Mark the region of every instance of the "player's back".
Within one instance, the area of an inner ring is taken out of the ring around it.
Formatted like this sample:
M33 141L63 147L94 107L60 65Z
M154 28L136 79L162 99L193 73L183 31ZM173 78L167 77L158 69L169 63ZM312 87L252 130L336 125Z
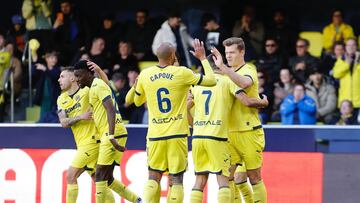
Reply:
M246 131L255 129L261 127L261 122L258 115L258 108L249 107L245 105L239 101L235 101L233 107L231 111L230 131ZM256 67L246 64L239 69L235 72L240 75L250 77L254 83L252 85L244 90L247 96L253 98L259 98L258 89L258 81Z
M213 138L227 139L228 135L228 126L230 111L234 101L234 97L231 93L230 85L231 84L227 77L219 74L215 75L217 83L215 87L208 87L196 86L192 88L192 93L194 97L194 107L193 132L193 136L209 136Z
M173 136L181 136L188 135L189 131L187 117L187 109L186 104L188 92L191 85L194 84L201 83L202 78L195 74L190 70L185 67L173 66L160 67L158 66L153 66L142 71L139 76L139 80L137 89L141 89L145 95L149 113L149 123L148 138L155 138Z
M122 122L122 119L110 87L101 79L95 78L92 83L89 93L89 101L93 111L93 117L96 127L102 137L105 133L109 133L109 127L106 110L103 104L104 100L111 99L112 103L114 106L116 114L115 121L115 129L114 136L120 135L127 134L126 128Z
M89 98L89 88L85 87L78 90L77 92L70 96L67 92L63 92L58 98L57 102L59 110L64 110L68 118L73 118L82 114L86 112L90 109ZM85 146L86 145L95 143L100 138L96 130L94 120L80 120L71 126L71 127L77 147Z

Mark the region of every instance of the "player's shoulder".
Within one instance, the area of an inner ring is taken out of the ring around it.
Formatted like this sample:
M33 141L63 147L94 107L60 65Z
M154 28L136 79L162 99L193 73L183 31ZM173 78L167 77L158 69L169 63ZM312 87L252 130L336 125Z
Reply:
M95 89L101 87L108 86L104 81L98 78L94 78L94 80L91 85L92 90L93 88Z
M58 96L57 100L57 104L60 106L67 105L65 104L69 103L69 100L70 98L67 92L65 91L63 92Z

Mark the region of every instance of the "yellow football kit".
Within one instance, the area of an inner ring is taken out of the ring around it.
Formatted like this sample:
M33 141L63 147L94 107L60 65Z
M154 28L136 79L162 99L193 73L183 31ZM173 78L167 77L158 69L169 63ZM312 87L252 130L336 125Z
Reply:
M109 127L106 110L104 106L103 107L103 102L110 98L115 107L116 112L115 125L114 136L115 138L121 146L125 146L127 138L127 131L124 125L119 111L111 90L109 86L101 79L95 78L92 83L90 88L89 95L89 102L92 107L93 113L93 117L97 131L98 131L101 137L100 149L99 150L98 165L105 165L120 164L123 153L115 149L111 143L108 136L109 134Z
M76 154L71 164L72 167L79 168L85 168L89 173L93 173L97 160L100 140L99 135L96 130L94 120L80 120L71 126L77 148ZM85 88L79 89L73 95L69 95L67 92L63 92L57 99L58 111L64 111L67 117L72 118L79 116L84 113L90 110L89 98L88 94L90 89L86 86Z
M262 127L261 122L258 115L258 109L256 108L248 107L241 103L240 101L236 100L233 105L231 112L231 116L229 130L230 131L229 135L231 158L231 163L239 165L244 162L247 170L256 169L262 166L262 153L264 149L265 143L264 133ZM258 82L256 68L247 64L246 64L237 69L236 73L242 76L246 76L250 78L254 82L251 86L243 90L236 86L233 82L232 93L236 94L241 91L245 91L248 97L255 98L259 98L258 89Z
M168 66L164 67L156 66L150 67L142 71L139 76L135 92L134 102L138 106L146 101L149 113L149 124L147 136L147 141L148 163L149 169L161 172L169 171L170 176L184 172L187 166L187 137L189 134L189 130L187 116L187 108L186 104L188 92L191 85L204 85L213 86L216 82L213 73L207 60L203 60L202 63L205 69L206 77L200 74L195 73L185 67L173 66Z
M192 148L192 152L195 170L195 174L201 174L214 173L220 175L229 176L230 160L230 152L228 146L228 125L231 107L234 101L234 97L231 92L231 82L224 75L216 74L217 85L213 87L206 87L196 86L191 89L194 99L194 114L193 125Z

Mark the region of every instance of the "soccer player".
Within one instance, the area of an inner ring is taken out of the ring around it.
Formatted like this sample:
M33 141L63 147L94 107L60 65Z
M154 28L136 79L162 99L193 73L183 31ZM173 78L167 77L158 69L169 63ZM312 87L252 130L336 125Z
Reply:
M261 177L261 170L263 159L263 152L265 144L264 132L259 118L257 108L249 107L237 101L233 105L230 123L230 131L229 136L231 156L232 158L231 177L232 179L236 166L244 162L246 169L246 174L249 178L253 191L253 201L251 194L247 201L266 203L267 197L266 189ZM226 75L239 87L238 92L244 91L250 98L259 98L258 89L258 82L256 68L246 64L244 59L245 51L245 46L244 41L240 38L233 37L224 40L223 44L225 48L225 53L228 64L232 68L229 68L224 64L219 52L215 48L211 51L216 57L215 63L222 71ZM241 189L242 184L248 184L246 183L236 182L238 188Z
M86 61L79 61L75 66L75 75L80 86L83 87L90 87L89 94L89 102L92 107L93 113L93 118L95 122L95 126L101 137L98 161L96 167L96 203L103 203L105 200L105 196L106 188L108 187L130 202L141 202L141 198L131 191L124 185L113 177L113 170L115 165L119 165L124 151L127 138L127 131L123 123L111 90L109 86L102 80L94 77L93 73L89 70L89 66Z
M88 93L90 88L86 87L81 89L77 83L74 74L73 69L69 68L64 68L61 73L59 80L60 87L63 92L58 98L57 102L58 108L58 114L61 125L65 128L71 127L77 148L76 154L67 172L67 182L66 203L75 203L77 198L78 192L77 178L86 170L94 179L95 167L97 161L99 146L99 136L96 130L94 121L92 119L92 113L89 111L90 107ZM112 192L108 188L106 195L106 202L114 202L114 198Z
M164 172L168 170L171 188L168 197L168 202L183 202L183 175L187 166L187 155L188 151L187 144L187 138L189 131L187 116L187 108L186 104L188 91L191 85L214 86L216 82L213 72L206 58L203 42L195 39L194 44L194 51L190 51L196 58L200 60L204 68L205 75L193 73L190 69L180 66L174 66L175 52L176 48L169 43L162 43L158 48L156 54L160 63L155 66L147 68L140 73L136 87L132 87L130 94L134 93L134 101L135 105L139 106L145 102L147 102L149 114L149 124L147 138L148 168L149 172L149 178L144 187L144 198L145 202L158 202L160 195L160 181Z
M191 193L191 203L201 203L203 198L203 190L207 182L209 173L217 174L217 179L219 187L218 198L218 202L231 202L231 193L229 186L230 152L228 148L228 124L230 117L230 112L235 98L248 106L254 105L263 106L267 106L268 102L266 96L262 99L250 98L243 92L236 93L237 86L225 76L221 74L220 69L214 64L213 55L209 55L208 58L210 64L214 71L217 82L216 86L212 87L206 87L196 86L191 89L191 94L188 98L188 110L194 106L194 119L189 112L189 123L193 126L192 147L192 151L195 170L196 180L195 184Z

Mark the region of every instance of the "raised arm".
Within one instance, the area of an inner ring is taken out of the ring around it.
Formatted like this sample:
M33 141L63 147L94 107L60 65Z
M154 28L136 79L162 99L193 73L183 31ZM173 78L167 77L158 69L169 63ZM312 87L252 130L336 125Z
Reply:
M205 49L204 47L204 43L198 39L195 39L193 43L193 45L194 51L190 51L193 55L195 57L200 60L204 69L204 75L201 77L199 83L198 81L198 85L205 86L212 86L216 85L216 80L215 75L206 57Z
M244 89L248 88L249 87L253 84L253 80L251 76L245 75L247 76L242 76L236 73L233 69L226 66L223 62L222 56L221 55L219 51L215 48L214 47L211 51L214 56L213 59L217 67L219 67L222 72L226 75L238 86Z
M146 102L146 98L145 93L142 82L141 78L142 74L140 72L140 74L136 80L136 81L133 87L134 89L134 104L139 107L140 106Z
M110 86L110 82L105 72L95 63L91 61L87 61L87 64L90 70L96 73L100 78L102 80L108 85Z

